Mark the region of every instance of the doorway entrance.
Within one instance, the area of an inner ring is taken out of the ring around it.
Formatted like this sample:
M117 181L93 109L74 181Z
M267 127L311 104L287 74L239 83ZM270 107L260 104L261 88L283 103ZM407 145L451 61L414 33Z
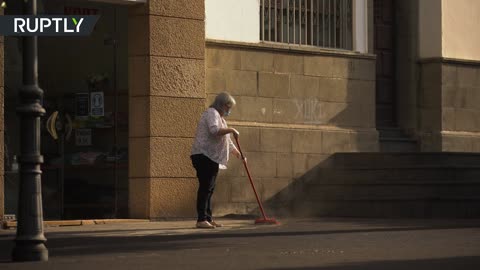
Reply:
M397 126L396 107L395 69L395 50L394 46L395 20L394 4L395 0L374 0L374 51L377 57L376 68L376 122L378 128L392 128Z
M374 37L375 35L374 48L377 57L376 68L376 127L379 132L380 152L416 152L420 149L416 140L410 136L399 126L397 110L398 109L397 90L396 65L396 47L395 36L399 25L396 24L396 9L401 2L394 0L374 0Z
M42 191L45 220L73 219L126 218L128 214L128 33L128 10L126 6L87 1L65 0L39 0L39 13L48 14L83 15L101 15L92 34L87 37L43 37L38 39L39 69L39 85L44 91L43 105L47 113L41 120L42 152L45 161L42 167ZM6 180L6 214L16 214L16 197L18 193L18 176L12 164L19 150L18 139L19 129L16 112L18 90L22 83L21 39L8 36L5 40L5 81L6 87L5 114L6 126L5 130L6 156L5 162ZM9 4L9 11L21 13L21 5L17 11Z

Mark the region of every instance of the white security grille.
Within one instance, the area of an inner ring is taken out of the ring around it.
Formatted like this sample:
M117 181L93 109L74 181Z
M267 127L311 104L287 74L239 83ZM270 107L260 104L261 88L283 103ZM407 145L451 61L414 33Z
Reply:
M261 29L259 38L263 41L315 46L329 48L352 50L353 45L352 18L352 0L260 0L260 25Z

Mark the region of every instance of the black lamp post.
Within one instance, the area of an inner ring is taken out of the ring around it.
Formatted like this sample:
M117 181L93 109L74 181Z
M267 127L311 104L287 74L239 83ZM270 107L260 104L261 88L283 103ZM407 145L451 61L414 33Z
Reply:
M12 257L14 261L48 261L48 251L45 245L46 239L43 232L43 218L41 186L41 165L43 162L43 157L40 153L40 117L44 115L45 111L40 102L44 92L39 88L38 83L37 37L33 36L23 37L23 85L20 91L21 104L18 106L17 111L20 117L20 147L21 153L19 158L20 164L20 187L17 232ZM30 15L37 15L37 0L27 0L25 3L25 14Z

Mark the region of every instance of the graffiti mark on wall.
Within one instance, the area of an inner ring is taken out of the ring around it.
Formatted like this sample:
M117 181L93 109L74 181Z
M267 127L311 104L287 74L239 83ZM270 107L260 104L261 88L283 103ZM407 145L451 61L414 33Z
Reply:
M308 99L295 99L292 101L296 104L297 112L295 118L296 121L300 121L305 123L314 124L322 124L321 117L321 102L316 98L310 98Z

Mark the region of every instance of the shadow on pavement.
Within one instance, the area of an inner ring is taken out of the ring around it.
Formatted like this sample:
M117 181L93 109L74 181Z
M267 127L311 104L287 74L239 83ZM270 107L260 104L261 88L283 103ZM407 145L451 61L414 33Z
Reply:
M51 257L98 255L103 254L124 253L148 251L173 250L181 250L197 248L201 248L222 247L222 243L216 242L214 240L223 239L227 239L235 240L235 245L240 245L239 240L248 238L269 237L290 237L357 233L374 233L453 229L476 228L478 226L442 226L440 225L436 226L401 227L395 228L376 228L332 230L311 230L313 226L307 226L299 228L280 227L259 228L254 231L250 230L230 232L212 232L204 233L205 231L193 234L157 235L165 231L161 229L127 230L123 230L109 231L117 233L117 235L97 235L109 232L105 231L73 232L53 232L45 234L48 240L47 245ZM10 235L10 238L0 238L0 261L10 261L10 252L13 247L13 241L14 235ZM127 232L146 233L143 235L126 235ZM74 234L85 233L85 235L76 235ZM353 269L351 268L337 268L340 269ZM231 241L227 244L231 247ZM87 235L89 233L94 235Z
M476 228L480 228L480 219L438 219L434 218L428 219L414 219L396 218L384 219L362 218L353 218L345 217L335 218L328 217L324 218L300 219L294 221L297 223L307 223L311 225L325 226L327 224L334 224L344 226L355 227L359 226L364 227L377 227L378 230L386 228L394 230L400 230L403 228L416 228L420 229L422 228L430 230L441 229L457 229ZM379 227L385 227L383 228L378 228Z
M370 270L404 270L406 269L415 270L468 270L479 269L480 265L480 257L477 256L473 257L459 257L435 259L409 260L376 261L374 262L364 262L352 263L328 266L310 267L300 267L278 268L264 268L261 270L361 270L367 269Z

